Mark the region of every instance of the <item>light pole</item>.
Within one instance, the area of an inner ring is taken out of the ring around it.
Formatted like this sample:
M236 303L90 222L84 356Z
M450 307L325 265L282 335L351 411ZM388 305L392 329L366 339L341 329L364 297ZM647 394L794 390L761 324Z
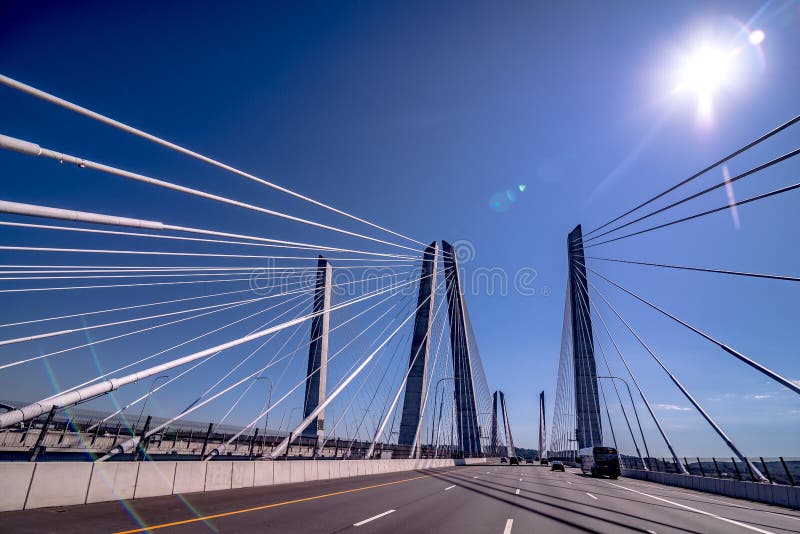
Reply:
M645 436L643 432L634 400L629 386L626 380L620 377L614 376L598 376L597 379L609 379L622 381L625 385L628 392L635 416L642 438L643 444L647 458L651 457L650 456L646 441ZM644 469L648 471L648 467L643 458L634 439L634 444L637 450L637 453L642 461Z
M134 429L136 429L141 418L148 401L157 381L162 378L169 378L169 375L161 375L154 378L152 382L147 395L141 408L140 413L138 417L134 426Z

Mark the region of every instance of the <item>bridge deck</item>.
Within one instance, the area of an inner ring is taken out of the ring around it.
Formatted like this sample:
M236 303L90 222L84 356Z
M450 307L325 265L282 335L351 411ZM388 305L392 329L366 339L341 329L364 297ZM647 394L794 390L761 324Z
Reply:
M175 496L0 514L0 523L7 532L38 532L135 531L145 526L166 532L208 531L207 521L218 532L287 532L324 533L352 530L371 532L485 532L489 533L558 532L725 532L797 532L800 528L800 512L737 499L727 498L630 479L604 480L586 478L571 470L559 474L537 466L485 466L454 467L446 470L397 473L318 482Z

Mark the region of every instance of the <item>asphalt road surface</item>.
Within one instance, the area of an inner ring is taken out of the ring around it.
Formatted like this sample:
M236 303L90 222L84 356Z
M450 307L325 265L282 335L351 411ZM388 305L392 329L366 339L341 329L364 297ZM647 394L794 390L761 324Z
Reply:
M762 504L630 479L591 479L575 471L553 472L546 467L532 466L483 465L358 477L344 479L173 496L6 513L0 513L0 532L145 532L186 533L190 532L257 533L481 533L504 534L565 532L726 533L777 533L800 532L800 512Z

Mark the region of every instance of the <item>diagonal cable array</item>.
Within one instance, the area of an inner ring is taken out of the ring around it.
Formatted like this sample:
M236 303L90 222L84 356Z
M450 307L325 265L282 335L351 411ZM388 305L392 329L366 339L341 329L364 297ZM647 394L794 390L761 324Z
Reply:
M765 355L746 354L724 342L700 325L691 323L623 282L584 263L589 261L621 266L654 268L658 270L719 275L734 279L747 279L778 282L797 282L800 278L792 275L738 269L725 266L709 267L674 261L635 260L611 255L584 255L584 250L625 240L795 191L800 185L796 183L782 186L738 200L730 195L726 204L672 216L673 210L706 197L711 193L747 178L757 187L756 178L765 170L776 168L775 176L800 154L799 147L748 166L744 171L730 177L725 166L723 180L672 201L665 201L668 195L689 185L713 169L737 160L762 143L781 134L786 135L800 120L798 115L687 178L638 204L581 236L577 228L578 237L567 242L570 257L562 343L550 445L551 454L574 460L577 448L571 441L582 423L576 416L584 407L575 406L576 398L585 400L586 396L576 396L575 389L587 387L577 382L582 376L573 368L580 363L572 343L578 340L599 349L608 376L595 376L614 447L622 436L613 428L611 402L616 401L641 469L653 468L655 460L651 455L652 441L649 446L635 405L641 401L667 447L677 472L688 473L650 401L643 385L634 372L634 365L624 354L611 326L598 306L611 311L615 319L665 376L746 468L753 480L768 481L765 476L679 378L668 362L669 355L663 355L649 343L606 293L595 282L604 284L708 342L790 392L800 394L799 384L759 360ZM615 375L599 333L610 342L627 376ZM611 380L615 390L615 400L607 395L601 379ZM624 390L617 389L617 381L624 382L630 393L627 403ZM651 205L650 210L637 216L632 215ZM655 223L649 220L662 216L667 219ZM603 438L594 438L595 445L603 445ZM602 326L601 332L594 329L598 320ZM573 317L578 317L578 326L572 324ZM639 392L639 400L634 399L633 391ZM576 294L579 311L575 311ZM626 380L632 380L632 391ZM633 407L633 418L627 411Z
M140 184L152 200L145 206L110 197L98 201L124 207L83 209L81 199L63 203L0 199L1 252L9 259L0 267L0 297L13 312L0 317L0 382L26 384L25 395L0 415L0 427L8 433L40 426L43 436L57 413L66 419L62 430L98 461L129 456L138 461L162 450L165 435L172 435L172 455L184 440L186 449L208 461L222 454L242 454L241 445L247 442L247 456L268 459L329 456L347 458L475 456L488 452L490 416L489 390L474 332L455 274L437 265L441 256L446 266L456 262L454 249L434 256L432 272L424 242L115 119L0 74L1 84L306 203L310 216L245 198L233 193L236 184L217 182L211 187L191 187L175 172L168 178L52 149L31 141L0 134L0 149L95 172L105 185L99 194L124 194L129 184ZM423 385L413 436L399 439L403 395ZM210 207L228 216L208 216L191 225L183 222L189 209L196 219ZM409 389L410 375L421 360L425 371L421 381ZM429 319L420 344L417 322L427 303ZM89 409L100 415L83 424L75 418ZM463 451L465 433L476 437L472 447ZM296 239L273 230L278 219L281 232L296 231ZM343 223L324 220L332 215L346 219Z

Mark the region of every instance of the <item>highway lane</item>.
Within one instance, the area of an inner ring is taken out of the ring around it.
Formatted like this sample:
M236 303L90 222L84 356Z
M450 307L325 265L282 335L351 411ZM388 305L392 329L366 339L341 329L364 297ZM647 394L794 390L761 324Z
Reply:
M108 503L0 514L1 532L119 532L148 528L155 532L276 532L323 533L470 532L508 534L539 532L654 532L659 534L678 532L714 533L759 532L775 533L800 532L800 512L630 479L611 480L586 478L573 471L561 473L537 466L480 465L442 470L398 473L307 483L145 499L120 503Z

